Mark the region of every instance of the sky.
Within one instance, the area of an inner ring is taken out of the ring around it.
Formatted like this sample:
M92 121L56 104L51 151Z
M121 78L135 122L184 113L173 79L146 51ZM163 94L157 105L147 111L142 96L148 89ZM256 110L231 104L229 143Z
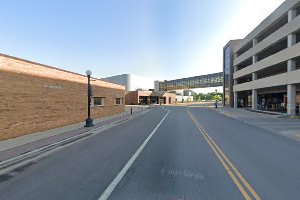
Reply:
M173 0L39 0L0 0L0 53L6 54L82 74L88 69L92 70L94 77L101 78L121 74L134 74L148 77L157 80L168 80L207 74L222 71L222 49L229 40L243 38L280 5L284 0Z

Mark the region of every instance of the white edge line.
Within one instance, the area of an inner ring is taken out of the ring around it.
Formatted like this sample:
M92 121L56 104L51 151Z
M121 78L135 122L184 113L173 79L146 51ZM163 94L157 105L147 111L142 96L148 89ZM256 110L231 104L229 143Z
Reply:
M103 193L99 198L98 200L106 200L111 194L115 188L124 176L135 160L136 159L147 144L151 138L155 133L165 119L169 113L169 110L166 115L164 117L154 129L151 133L146 139L135 153L122 169L115 178L112 182Z
M125 118L99 127L82 133L78 135L72 136L72 137L61 140L52 144L47 145L20 155L6 160L0 161L0 172L2 171L1 170L16 163L21 162L27 159L35 156L39 154L55 148L69 142L70 141L72 142L78 140L76 139L81 139L87 136L100 133L108 129L121 124L128 121L129 120L139 116L148 112L150 111L144 111L144 112L133 115Z

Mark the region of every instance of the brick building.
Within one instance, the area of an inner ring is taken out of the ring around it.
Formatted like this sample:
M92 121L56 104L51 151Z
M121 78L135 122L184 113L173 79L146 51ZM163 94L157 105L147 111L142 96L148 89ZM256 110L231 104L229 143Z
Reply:
M87 78L82 75L63 70L40 64L9 56L0 54L0 125L0 140L7 139L45 130L84 121L86 119L87 107ZM125 111L124 98L125 100L125 87L123 86L107 82L92 78L91 84L93 88L92 113L92 118L97 118L123 112Z
M126 101L125 99L126 105L148 104L171 104L175 103L176 99L176 94L172 93L162 92L146 91L142 91L139 90L135 91L131 91L126 93Z

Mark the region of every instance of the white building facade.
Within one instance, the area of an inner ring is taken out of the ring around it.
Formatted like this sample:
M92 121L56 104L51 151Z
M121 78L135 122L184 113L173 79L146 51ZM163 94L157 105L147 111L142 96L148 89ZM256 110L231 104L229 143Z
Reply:
M234 84L233 88L234 96L234 107L248 107L254 110L265 110L286 112L290 115L294 115L299 114L300 90L300 0L288 0L283 3L251 32L234 47L234 58L233 63L234 71L233 76Z
M120 75L119 75L103 78L101 80L117 84L124 85L125 87L126 92L131 91L135 91L140 89L145 90L154 89L154 79L153 79L146 77L130 74L122 74Z

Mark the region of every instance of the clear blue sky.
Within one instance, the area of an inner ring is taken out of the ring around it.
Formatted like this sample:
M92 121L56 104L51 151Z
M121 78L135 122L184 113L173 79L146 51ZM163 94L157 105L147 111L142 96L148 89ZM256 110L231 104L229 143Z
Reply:
M243 38L277 7L284 1L282 0L217 0L213 1L191 0L79 0L2 0L0 5L0 53L6 54L30 60L79 73L84 74L86 69L91 69L94 76L99 78L124 73L131 73L150 77L156 79L164 80L222 71L222 48L230 39ZM241 24L242 20L246 22Z

